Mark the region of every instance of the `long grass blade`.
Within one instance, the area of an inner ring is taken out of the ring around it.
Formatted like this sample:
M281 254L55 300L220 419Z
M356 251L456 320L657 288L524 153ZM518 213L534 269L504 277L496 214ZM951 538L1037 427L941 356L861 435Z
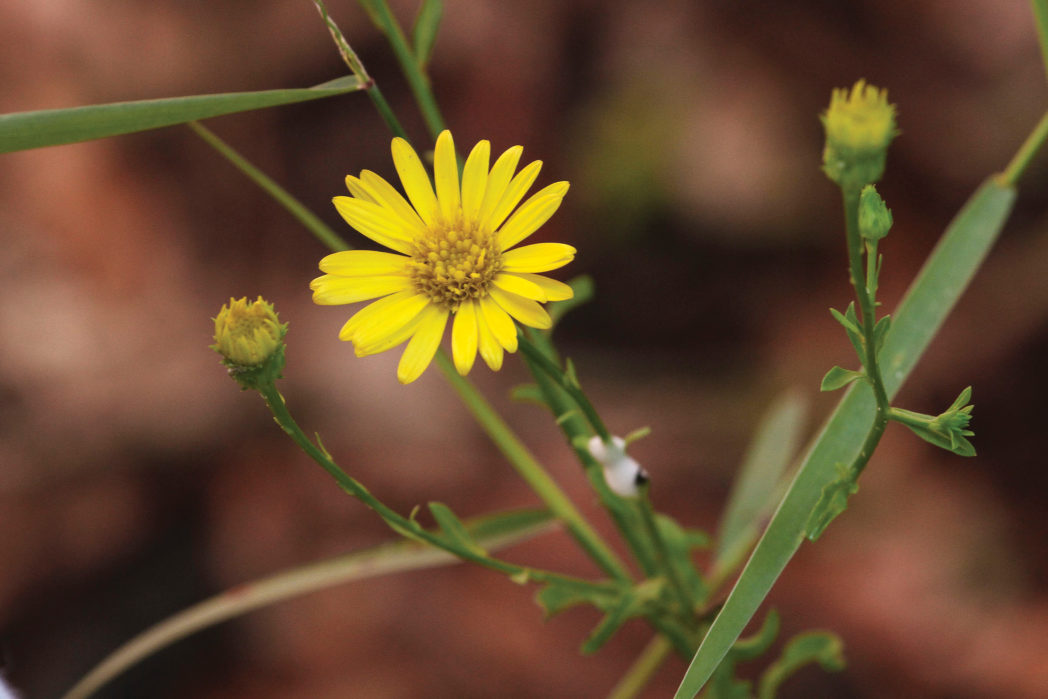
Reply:
M250 92L225 93L105 104L62 109L43 110L0 115L0 153L71 143L143 131L228 114L335 96L363 89L364 85L355 76L347 76L308 88L284 89Z
M837 462L850 463L858 452L874 415L875 404L870 388L860 384L849 390L817 438L768 527L692 661L675 696L679 699L695 697L744 629L803 540L808 516L826 484L835 480ZM974 274L997 237L1012 208L1016 191L995 177L983 184L953 221L898 308L881 356L883 376L889 395L894 395L912 370Z

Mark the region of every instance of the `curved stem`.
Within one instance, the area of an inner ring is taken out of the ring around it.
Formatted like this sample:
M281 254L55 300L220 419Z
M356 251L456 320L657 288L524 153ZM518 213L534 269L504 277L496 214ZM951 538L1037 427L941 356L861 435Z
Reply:
M469 560L507 575L524 577L539 582L554 582L602 592L613 592L617 588L609 583L595 583L578 578L516 565L487 556L473 548L461 547L423 529L415 522L397 513L372 495L364 486L343 471L322 448L312 442L302 431L292 417L281 394L271 382L259 387L259 392L266 402L279 425L305 453L329 473L344 491L356 498L379 515L395 531L403 536L435 546L465 560Z
M449 382L478 422L510 462L518 473L540 497L554 515L563 521L568 530L580 545L606 573L619 580L626 581L631 579L627 569L581 514L563 491L534 458L509 427L471 383L459 374L445 352L441 349L437 354L437 362Z
M845 213L847 241L851 280L860 306L865 355L862 359L866 374L872 387L876 402L876 416L852 468L855 479L866 466L889 421L890 406L877 359L877 345L875 337L876 313L875 297L871 288L875 291L876 260L873 261L869 269L874 272L874 277L864 277L862 258L864 244L859 231L858 216L860 189L842 188ZM876 245L868 252L871 256L876 254Z
M608 699L632 699L639 695L668 656L672 648L671 644L664 636L655 636L647 645L608 695Z
M407 39L385 0L360 0L374 22L386 36L410 87L431 136L434 140L445 128L445 124L433 93L428 76L423 70L412 49L408 46Z
M191 121L186 124L198 136L266 192L305 227L323 244L334 251L349 250L350 246L318 217L278 184L246 159L211 131L196 121Z
M698 603L691 596L672 561L656 521L649 494L650 484L643 487L639 500L639 507L642 521L654 546L655 552L655 561L657 566L668 581L681 607L681 617L689 623L693 623L693 615Z
M1046 112L1022 145L999 178L1002 184L1006 186L1015 186L1028 167L1030 163L1048 138L1048 112Z

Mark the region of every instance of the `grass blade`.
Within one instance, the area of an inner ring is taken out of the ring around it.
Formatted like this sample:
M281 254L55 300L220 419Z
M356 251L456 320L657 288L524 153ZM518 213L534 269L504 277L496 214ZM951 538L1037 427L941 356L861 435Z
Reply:
M250 92L225 93L94 105L64 109L41 110L0 115L0 153L78 142L153 129L216 116L334 96L362 89L364 85L355 77L347 76L309 88L285 89Z
M675 696L679 699L695 696L742 632L802 542L807 519L825 484L835 479L837 462L850 463L860 448L874 415L875 405L871 389L865 385L855 385L847 393L816 440L757 547L691 663ZM992 177L975 193L953 221L898 308L881 354L883 377L890 396L896 393L961 295L999 233L1012 208L1016 191Z
M65 694L63 699L83 699L143 659L171 644L203 629L259 608L343 583L405 571L448 565L460 561L449 553L410 541L398 541L275 574L256 581L238 586L188 608L151 627L114 651ZM514 510L466 521L466 530L480 545L496 550L533 537L556 527L547 510Z
M734 570L760 533L762 518L769 514L781 493L783 475L798 451L807 414L807 403L799 392L790 391L778 397L764 415L740 467L718 528L713 578L717 579L727 571Z

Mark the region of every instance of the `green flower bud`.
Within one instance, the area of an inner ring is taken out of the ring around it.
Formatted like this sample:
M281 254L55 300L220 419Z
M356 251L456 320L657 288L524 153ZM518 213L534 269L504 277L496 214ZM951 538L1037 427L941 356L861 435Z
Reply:
M823 157L823 169L829 178L843 187L858 187L878 181L883 173L887 148L897 133L895 121L895 106L887 102L887 91L865 84L865 80L858 80L850 92L846 88L833 90L830 107L821 117L826 133L826 141Z
M250 304L245 297L238 300L231 298L214 319L215 328L213 349L223 356L223 364L228 367L231 375L245 388L256 388L259 384L273 381L279 377L284 365L284 345L283 338L287 330L287 324L281 324L273 306L260 297Z
M864 239L872 241L879 240L886 236L893 224L893 218L891 213L873 185L866 185L862 190L859 204L858 221L860 234Z

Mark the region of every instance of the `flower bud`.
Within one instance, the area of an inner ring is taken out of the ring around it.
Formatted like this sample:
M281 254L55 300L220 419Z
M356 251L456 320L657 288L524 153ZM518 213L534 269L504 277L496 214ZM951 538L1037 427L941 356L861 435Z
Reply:
M867 240L874 241L879 240L886 236L893 224L893 218L891 213L873 185L866 185L862 190L859 204L858 219L859 229L861 237Z
M213 349L223 356L223 363L228 367L232 376L245 388L256 388L260 382L271 382L279 377L284 364L284 346L283 339L287 329L286 324L281 324L273 306L260 297L250 304L245 297L238 300L231 298L214 319L215 328Z
M850 92L846 88L833 90L829 108L821 117L826 133L826 141L823 157L823 169L829 178L843 187L858 187L878 181L883 173L887 148L897 133L895 121L895 106L887 102L887 91L865 84L865 80L858 80Z

